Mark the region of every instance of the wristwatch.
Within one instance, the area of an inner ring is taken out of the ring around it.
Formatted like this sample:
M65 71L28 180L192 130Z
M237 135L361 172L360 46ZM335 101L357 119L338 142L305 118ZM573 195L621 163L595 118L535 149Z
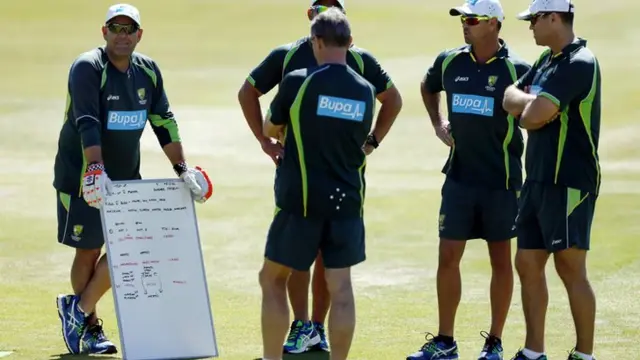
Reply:
M366 145L370 145L374 147L374 149L377 149L379 145L379 143L373 133L372 133L368 135L365 143Z

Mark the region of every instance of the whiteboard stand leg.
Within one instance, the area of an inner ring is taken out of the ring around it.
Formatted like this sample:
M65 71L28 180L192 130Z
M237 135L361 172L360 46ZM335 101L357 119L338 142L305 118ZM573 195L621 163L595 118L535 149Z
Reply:
M108 231L105 220L105 211L103 206L100 211L103 235L105 244L105 254L107 258L107 262L109 271L110 279L111 284L113 285L116 278L113 268L110 264L110 260L114 258L111 253L109 244L109 240ZM127 360L126 346L125 348L123 330L121 324L121 320L120 315L118 312L118 299L116 291L116 287L112 286L112 293L114 304L114 308L118 330L120 342L120 347L122 354L123 360ZM108 195L105 200L105 202L108 198Z

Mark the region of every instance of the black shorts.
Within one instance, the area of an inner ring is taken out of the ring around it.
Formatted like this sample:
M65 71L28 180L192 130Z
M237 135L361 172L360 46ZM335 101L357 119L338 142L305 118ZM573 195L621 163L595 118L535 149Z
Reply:
M484 239L488 241L499 241L508 240L516 236L515 222L518 211L518 194L515 190L497 189L490 189L483 187L475 187L466 185L447 179L444 183L441 190L442 200L439 215L439 235L440 239L457 240Z
M88 205L82 197L78 197L57 191L58 240L58 242L71 247L90 250L99 249L104 245L104 235L102 229L101 219L99 210Z
M518 228L518 249L542 249L552 252L560 251L572 247L589 251L591 228L595 210L597 195L584 191L571 188L561 185L546 184L526 181L523 187L517 224Z
M317 218L306 218L301 215L296 215L280 209L275 215L272 223L268 232L265 250L265 257L272 261L299 271L308 271L320 251L323 258L324 267L330 269L348 268L365 261L365 231L363 219L359 218L332 220Z

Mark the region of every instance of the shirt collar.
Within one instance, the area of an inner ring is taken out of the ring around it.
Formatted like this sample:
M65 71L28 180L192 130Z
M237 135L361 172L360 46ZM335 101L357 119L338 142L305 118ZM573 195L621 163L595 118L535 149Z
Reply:
M509 53L509 49L506 43L503 39L499 38L498 41L500 45L500 47L494 56L488 61L486 62L488 63L498 58L502 59L508 57ZM472 51L472 46L470 45L466 45L462 50L462 52L468 53L475 62L475 58Z

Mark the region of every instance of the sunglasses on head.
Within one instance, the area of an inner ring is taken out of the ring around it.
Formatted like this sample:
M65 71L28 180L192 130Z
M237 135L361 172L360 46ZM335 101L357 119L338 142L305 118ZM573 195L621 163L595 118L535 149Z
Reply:
M108 23L107 27L109 31L115 34L124 33L128 35L129 35L133 34L139 30L139 28L137 24L126 24Z
M462 16L460 17L461 23L471 26L479 25L478 24L482 21L487 21L491 19L491 17L487 16Z
M312 19L319 14L320 14L332 8L331 6L317 5L313 5L308 9L307 14L309 19ZM338 9L339 9L344 12L339 6Z

